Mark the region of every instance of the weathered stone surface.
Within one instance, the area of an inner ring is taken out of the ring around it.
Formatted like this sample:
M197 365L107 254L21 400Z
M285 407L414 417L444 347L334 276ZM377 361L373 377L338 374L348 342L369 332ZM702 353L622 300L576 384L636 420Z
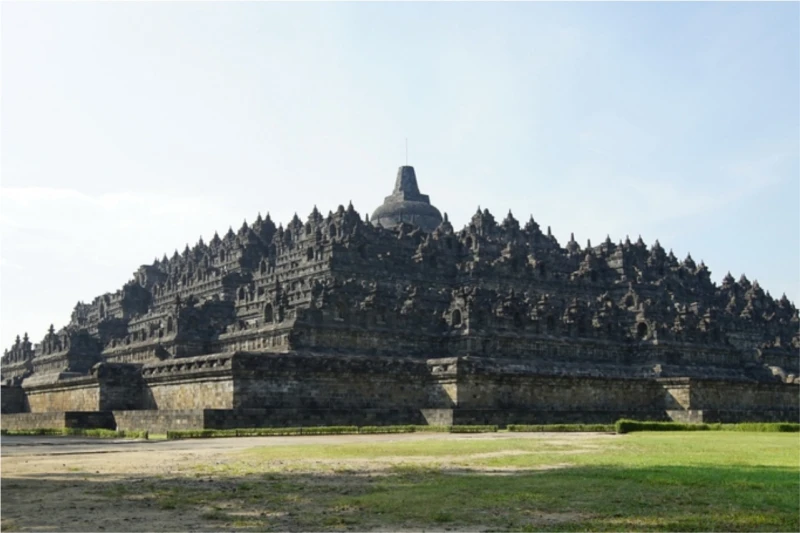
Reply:
M417 182L414 167L404 166L398 170L395 186L392 194L385 198L384 204L380 206L373 212L372 223L387 228L394 228L403 223L414 225L427 232L433 232L442 223L442 216L439 210L431 204L428 196L420 193Z
M53 412L23 413L3 415L3 429L35 429L90 428L115 429L115 423L112 413L107 411L72 412L54 411Z
M26 389L29 408L31 413L36 413L72 411L100 411L100 384L91 379L78 378L73 380L66 380L62 383L40 387L33 387Z
M755 282L727 275L720 286L711 282L708 268L688 257L681 262L657 242L649 247L641 240L581 247L573 238L563 247L531 218L523 226L510 213L499 224L488 210L479 210L460 232L420 193L413 167L400 167L393 192L367 222L350 205L324 215L315 208L304 223L296 215L284 228L259 215L254 222L140 267L121 289L76 306L68 325L58 331L52 326L38 345L20 337L2 358L3 412L140 411L237 413L255 409L245 419L222 413L215 423L206 415L186 424L270 423L280 420L344 420L343 412L384 413L388 419L547 421L606 420L623 413L656 419L681 418L679 411L746 419L797 417L800 376L800 320L797 308L785 296L775 300ZM162 426L180 418L152 414L153 423Z
M0 387L0 398L1 408L0 413L4 414L9 413L19 413L29 411L25 391L19 386L5 386Z
M193 430L210 428L205 423L205 409L187 409L185 410L139 410L113 411L113 416L117 430L141 431L145 430L155 433L162 433L173 430Z

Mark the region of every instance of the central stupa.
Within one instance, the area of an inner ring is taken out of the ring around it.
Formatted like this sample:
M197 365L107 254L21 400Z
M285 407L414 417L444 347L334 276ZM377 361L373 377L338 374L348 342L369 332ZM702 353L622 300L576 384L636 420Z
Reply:
M384 203L373 212L372 223L387 228L393 228L403 222L417 226L427 232L431 232L442 223L442 217L440 211L430 203L429 197L420 193L414 169L412 166L401 166L398 171L393 193L385 198Z

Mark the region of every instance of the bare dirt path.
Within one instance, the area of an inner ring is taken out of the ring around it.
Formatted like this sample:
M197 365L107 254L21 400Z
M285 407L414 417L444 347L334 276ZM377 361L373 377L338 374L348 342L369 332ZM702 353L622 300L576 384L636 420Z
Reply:
M475 440L525 438L546 440L548 444L571 443L584 439L597 438L598 434L522 434L514 433L468 434L413 433L407 434L223 438L164 441L107 440L66 437L1 437L0 444L2 463L1 517L3 531L219 531L222 525L198 514L197 510L163 503L166 497L180 497L181 487L185 487L187 494L197 490L197 484L207 483L215 489L222 484L211 476L197 474L200 465L225 465L241 455L237 452L257 447L357 443L376 443L437 440ZM279 530L296 530L290 513L278 514L275 528ZM137 498L137 486L144 493L155 494L159 497ZM125 490L125 497L115 497L115 491Z

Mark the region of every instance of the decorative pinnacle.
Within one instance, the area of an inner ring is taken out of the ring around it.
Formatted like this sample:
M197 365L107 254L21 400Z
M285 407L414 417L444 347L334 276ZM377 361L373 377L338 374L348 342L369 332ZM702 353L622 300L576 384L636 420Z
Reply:
M411 200L420 196L420 192L418 186L414 168L408 165L399 167L393 192L393 196L402 196Z

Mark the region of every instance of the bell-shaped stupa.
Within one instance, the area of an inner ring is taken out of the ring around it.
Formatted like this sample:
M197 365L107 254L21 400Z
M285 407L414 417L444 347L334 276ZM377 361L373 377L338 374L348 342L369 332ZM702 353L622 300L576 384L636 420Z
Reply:
M433 231L443 221L440 211L430 203L429 197L420 193L414 169L412 166L401 166L398 171L393 193L385 198L384 203L375 210L371 218L371 223L388 228L392 228L403 222L417 226L427 232Z

